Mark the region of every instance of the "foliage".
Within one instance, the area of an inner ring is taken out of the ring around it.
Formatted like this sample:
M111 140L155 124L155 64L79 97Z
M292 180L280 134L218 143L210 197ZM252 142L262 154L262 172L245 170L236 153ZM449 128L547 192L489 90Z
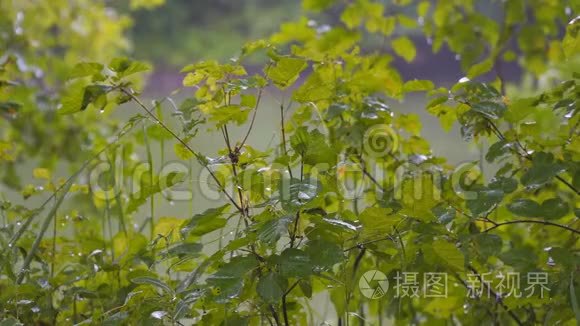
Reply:
M304 0L305 18L284 25L271 38L248 43L235 60L222 64L215 61L196 62L182 69L189 97L178 106L169 98L146 105L137 93L139 75L149 66L115 54L125 45L119 33L98 34L98 27L120 32L124 21L107 12L102 2L76 0L73 4L52 0L29 6L2 1L2 48L9 49L2 62L0 85L1 122L0 161L4 168L4 184L20 191L24 197L49 195L39 209L4 199L1 206L0 259L0 307L6 324L176 324L188 319L204 324L304 324L318 321L316 299L332 302L336 325L389 318L399 324L445 324L449 319L464 324L570 324L580 321L578 244L580 209L579 65L580 21L570 15L580 12L580 3L509 0L501 2L503 17L494 19L480 12L477 1L396 1L388 5L378 1ZM156 216L155 197L184 181L184 173L154 174L151 144L172 142L178 158L199 163L222 198L213 208L178 217ZM387 102L404 98L410 92L425 92L430 99L425 109L439 119L446 130L457 124L465 141L489 145L482 157L494 166L492 175L477 170L478 162L456 167L433 155L428 140L421 137L421 123L416 115L391 111ZM413 39L400 30L409 28L430 38L434 52L445 46L458 55L467 77L448 87L426 80L405 80L391 63L396 55L412 63L417 54ZM451 281L446 297L398 297L391 288L379 301L366 298L358 287L362 275L376 269L391 278L402 273L446 273ZM550 280L546 293L517 298L502 294L494 282L483 287L491 296L469 294L469 275L548 272ZM280 110L280 138L275 150L256 149L249 141L257 114L266 109ZM538 85L529 96L507 91L500 64L515 59ZM224 145L209 157L192 147L202 128L223 135ZM23 185L16 177L16 165L37 159L39 167L32 173L44 186ZM131 101L140 112L125 122L116 122L108 115L115 107ZM270 87L287 91L290 95L277 106L265 105L261 98ZM366 51L361 45L371 35L382 37L391 48ZM78 35L79 14L89 21L83 31L99 40L89 48ZM326 26L315 23L319 11L339 12L340 20ZM243 64L255 56L267 57L263 70L249 73ZM56 165L69 161L73 173L66 181L53 177ZM244 128L243 136L235 140L230 132L236 125ZM63 16L33 15L48 8L48 12L66 12ZM92 176L102 163L109 167L95 180ZM140 150L147 152L147 166L138 161ZM126 184L139 184L137 192L126 190ZM564 37L557 26L566 26Z

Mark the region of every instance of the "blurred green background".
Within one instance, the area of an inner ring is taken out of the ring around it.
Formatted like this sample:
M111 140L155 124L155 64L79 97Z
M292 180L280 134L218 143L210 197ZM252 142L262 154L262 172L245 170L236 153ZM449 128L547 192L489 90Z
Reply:
M293 20L300 16L300 1L296 0L168 0L165 4L153 9L142 8L132 13L134 23L130 37L133 41L134 56L140 59L151 60L160 66L179 67L195 61L207 59L227 60L236 54L244 43L248 40L264 37L276 31L281 22Z

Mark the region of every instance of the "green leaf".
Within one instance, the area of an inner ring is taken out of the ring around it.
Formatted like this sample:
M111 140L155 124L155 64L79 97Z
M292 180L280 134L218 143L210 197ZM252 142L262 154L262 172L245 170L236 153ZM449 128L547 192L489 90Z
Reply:
M136 73L150 70L151 68L149 65L142 62L136 61L127 58L121 57L112 59L108 67L113 71L116 72L118 78L122 78L127 77Z
M314 240L309 242L305 251L310 256L310 260L314 266L318 269L324 269L331 268L335 264L342 262L344 258L344 253L341 247L334 243L323 240Z
M277 60L274 66L269 68L265 68L265 72L267 75L267 77L273 81L275 85L282 89L284 89L293 84L298 78L301 72L307 67L307 63L304 59L291 57L282 57Z
M312 283L310 280L302 279L300 279L298 284L302 292L307 298L311 298L312 296L313 289L312 288Z
M182 226L181 233L185 236L190 235L197 236L201 236L216 230L223 228L227 223L227 219L221 217L227 212L230 207L230 204L226 204L220 207L209 209L200 214L197 214L193 217L186 223Z
M284 217L275 218L266 222L259 228L258 233L258 238L263 241L269 244L273 244L277 242L281 237L283 235L287 233L289 224L293 221L293 216L282 216Z
M100 74L104 67L102 64L93 62L82 62L76 64L73 68L69 76L69 79L72 79L85 77L92 76Z
M135 10L143 8L146 9L152 9L161 6L165 3L165 0L130 0L130 6L132 10Z
M337 1L335 0L303 0L302 3L303 8L307 10L316 11L321 11L330 7Z
M527 247L515 247L506 252L500 253L499 258L505 263L512 266L516 270L527 270L536 266L537 257L531 249Z
M314 184L311 184L307 181L301 181L297 179L292 179L290 184L289 189L281 189L281 200L283 208L289 211L294 211L310 202L315 198L318 193L318 185ZM282 182L281 186L285 186L287 184Z
M495 234L483 233L475 236L474 241L477 247L478 252L484 257L487 258L493 256L497 256L501 252L503 244L502 238Z
M415 58L416 54L416 49L414 44L407 36L402 36L392 41L392 45L393 49L398 56L402 57L405 61L410 62Z
M484 102L479 102L473 105L472 108L473 111L480 113L484 116L490 119L497 119L503 116L506 110L505 104L489 101L482 101Z
M244 107L252 108L256 106L257 104L257 100L255 96L250 94L243 94L239 97L241 97L240 105Z
M566 169L565 165L559 162L555 162L553 154L544 152L536 152L532 159L532 167L522 176L520 180L523 185L529 187L537 188L550 181L554 177Z
M289 140L292 147L298 154L302 155L305 164L314 165L321 163L325 163L332 167L336 162L337 158L334 150L328 145L326 136L322 134L319 130L313 129L315 130L308 131L307 127L299 127Z
M362 225L362 234L364 238L376 235L386 235L393 232L393 227L397 225L401 220L400 215L394 214L392 209L376 207L368 207L360 214L359 218Z
M467 77L471 79L486 73L490 71L493 67L494 62L493 62L492 58L489 58L485 60L470 67L467 74Z
M476 198L467 201L467 208L471 211L473 215L477 216L484 215L490 210L497 205L503 200L504 194L502 190L494 189L482 188L476 192Z
M81 105L79 109L81 111L85 110L89 104L93 104L99 109L103 109L107 103L106 94L112 90L112 86L102 85L98 85L90 85L85 87L85 88Z
M530 199L516 199L507 205L508 210L515 214L519 216L528 217L541 217L542 213L540 204Z
M450 207L446 207L446 205L439 205L432 208L432 212L437 218L440 223L445 224L449 223L450 222L454 219L456 215L456 211L455 209Z
M434 89L434 85L432 81L428 80L419 80L415 79L415 80L408 81L404 84L403 89L404 92L426 91L430 91L430 90Z
M156 278L150 277L139 277L131 279L131 282L137 284L147 284L155 286L161 289L167 293L169 294L173 294L174 292L167 284L160 280Z
M543 202L541 206L541 216L547 219L558 219L563 217L568 214L570 210L570 206L565 201L558 197L548 199Z
M210 111L210 120L216 122L217 122L217 127L220 127L234 121L238 125L242 125L246 121L251 110L243 108L239 105L228 105L226 106L219 107Z
M571 272L569 283L570 283L569 289L571 305L575 315L577 325L580 325L580 308L574 285L575 281L576 281L574 277L574 271Z
M214 286L219 293L217 297L217 302L225 302L232 298L234 298L238 296L244 284L244 281L246 274L258 267L258 261L252 256L239 256L231 258L230 262L225 264L206 280L210 286Z
M434 251L439 258L452 268L459 271L464 271L465 259L463 255L459 249L453 244L447 241L443 240L437 240L432 243Z
M285 277L293 277L300 278L305 277L311 274L313 269L313 265L310 260L310 256L305 252L299 249L293 248L289 248L284 250L280 256L280 263L279 263L281 275Z
M509 153L512 146L512 144L507 142L504 140L500 140L489 147L488 152L487 152L485 157L487 162L492 163L498 158L499 158Z
M164 176L160 180L157 176L153 178L153 184L151 184L151 180L148 178L149 174L145 174L142 180L142 187L138 193L133 195L129 201L126 207L127 213L131 213L135 211L146 202L147 198L164 190L172 187L177 184L181 183L185 178L186 174L178 172L172 172Z
M148 241L143 234L133 232L125 234L124 232L119 232L112 238L115 257L121 257L121 263L132 261L136 257L140 255L144 251L148 244Z
M324 80L319 73L315 72L310 75L302 85L293 93L293 99L301 103L316 102L324 100L330 100L334 93L334 84Z
M164 252L167 256L172 257L176 256L182 258L188 256L195 256L199 254L203 248L203 245L199 243L192 243L182 242L172 246Z
M562 46L564 53L567 58L571 59L580 52L580 19L576 18L567 25L566 30L566 34L562 42Z
M504 194L508 194L514 192L518 187L518 181L513 178L499 177L493 179L489 186L490 189L496 189L500 190L504 192Z
M20 323L18 320L13 317L9 317L7 318L6 318L1 321L0 322L0 326L20 326L25 324Z
M287 280L276 273L269 273L259 279L258 283L256 287L256 291L263 300L269 303L276 303L281 299L285 292L288 285Z
M186 161L192 158L194 155L189 149L182 144L182 143L179 142L174 144L174 151L177 157L181 159L182 160Z
M186 87L190 87L195 86L205 79L206 79L207 75L199 71L196 71L188 73L187 74L184 78L182 84Z

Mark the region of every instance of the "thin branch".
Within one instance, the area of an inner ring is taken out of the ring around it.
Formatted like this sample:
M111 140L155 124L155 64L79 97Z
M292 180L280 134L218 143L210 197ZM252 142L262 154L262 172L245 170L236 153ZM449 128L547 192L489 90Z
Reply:
M300 210L298 210L295 218L293 231L291 235L290 236L290 248L293 248L297 235L298 227L300 216ZM303 181L304 171L304 162L302 154L301 157L301 162L300 175L300 179L301 183Z
M253 128L254 123L257 115L257 113L262 96L264 88L265 87L260 87L259 89L257 98L251 122L246 134L243 139L241 143L237 148L243 148ZM265 75L267 78L269 70L273 63L274 62L271 62L266 66L265 71Z
M546 221L538 220L518 220L502 222L494 222L490 220L486 220L487 222L491 222L495 225L483 231L485 233L497 228L505 225L516 224L524 224L528 223L533 224L539 224L543 225L556 227L567 230L576 234L580 234L580 230L575 229L564 225Z
M239 211L242 211L242 209L231 196L221 184L214 172L210 169L208 165L201 162L193 149L180 137L161 121L157 117L154 113L149 110L133 93L129 91L124 88L121 88L121 91L131 98L137 104L157 123L174 138L182 144L190 153L194 155L205 169L206 169L217 184L218 188Z
M261 99L263 90L261 87L258 92L256 103L253 114L250 124L250 125L241 143L238 147L239 148L243 148L253 128L257 114L258 109Z
M392 238L389 234L389 236L383 237L376 239L370 240L365 242L359 243L353 246L343 250L345 252L352 251L350 250L357 249L361 249L370 244L371 244L382 241L388 240L392 240Z
M287 309L286 296L287 295L283 295L282 298L282 303L283 315L284 321L286 326L290 326Z
M275 321L277 326L281 326L280 320L278 314L275 309L273 305L271 304L270 303L269 308Z
M282 146L284 153L285 156L288 156L288 152L286 142L285 122L284 115L284 108L283 104L280 104L280 112L281 124L282 142ZM291 179L293 178L292 171L290 165L288 163L287 168ZM290 108L290 103L289 106Z

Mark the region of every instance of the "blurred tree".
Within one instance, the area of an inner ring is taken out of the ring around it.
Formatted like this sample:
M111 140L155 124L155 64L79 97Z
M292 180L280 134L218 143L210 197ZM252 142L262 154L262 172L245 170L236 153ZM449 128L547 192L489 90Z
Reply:
M131 33L135 44L135 57L144 58L164 64L177 65L185 64L195 60L211 58L216 59L228 59L236 52L245 41L265 36L276 30L280 22L294 19L299 16L300 2L291 0L272 1L266 0L247 0L243 1L229 0L201 0L197 1L181 0L172 0L153 11L142 9L134 13L135 23Z

